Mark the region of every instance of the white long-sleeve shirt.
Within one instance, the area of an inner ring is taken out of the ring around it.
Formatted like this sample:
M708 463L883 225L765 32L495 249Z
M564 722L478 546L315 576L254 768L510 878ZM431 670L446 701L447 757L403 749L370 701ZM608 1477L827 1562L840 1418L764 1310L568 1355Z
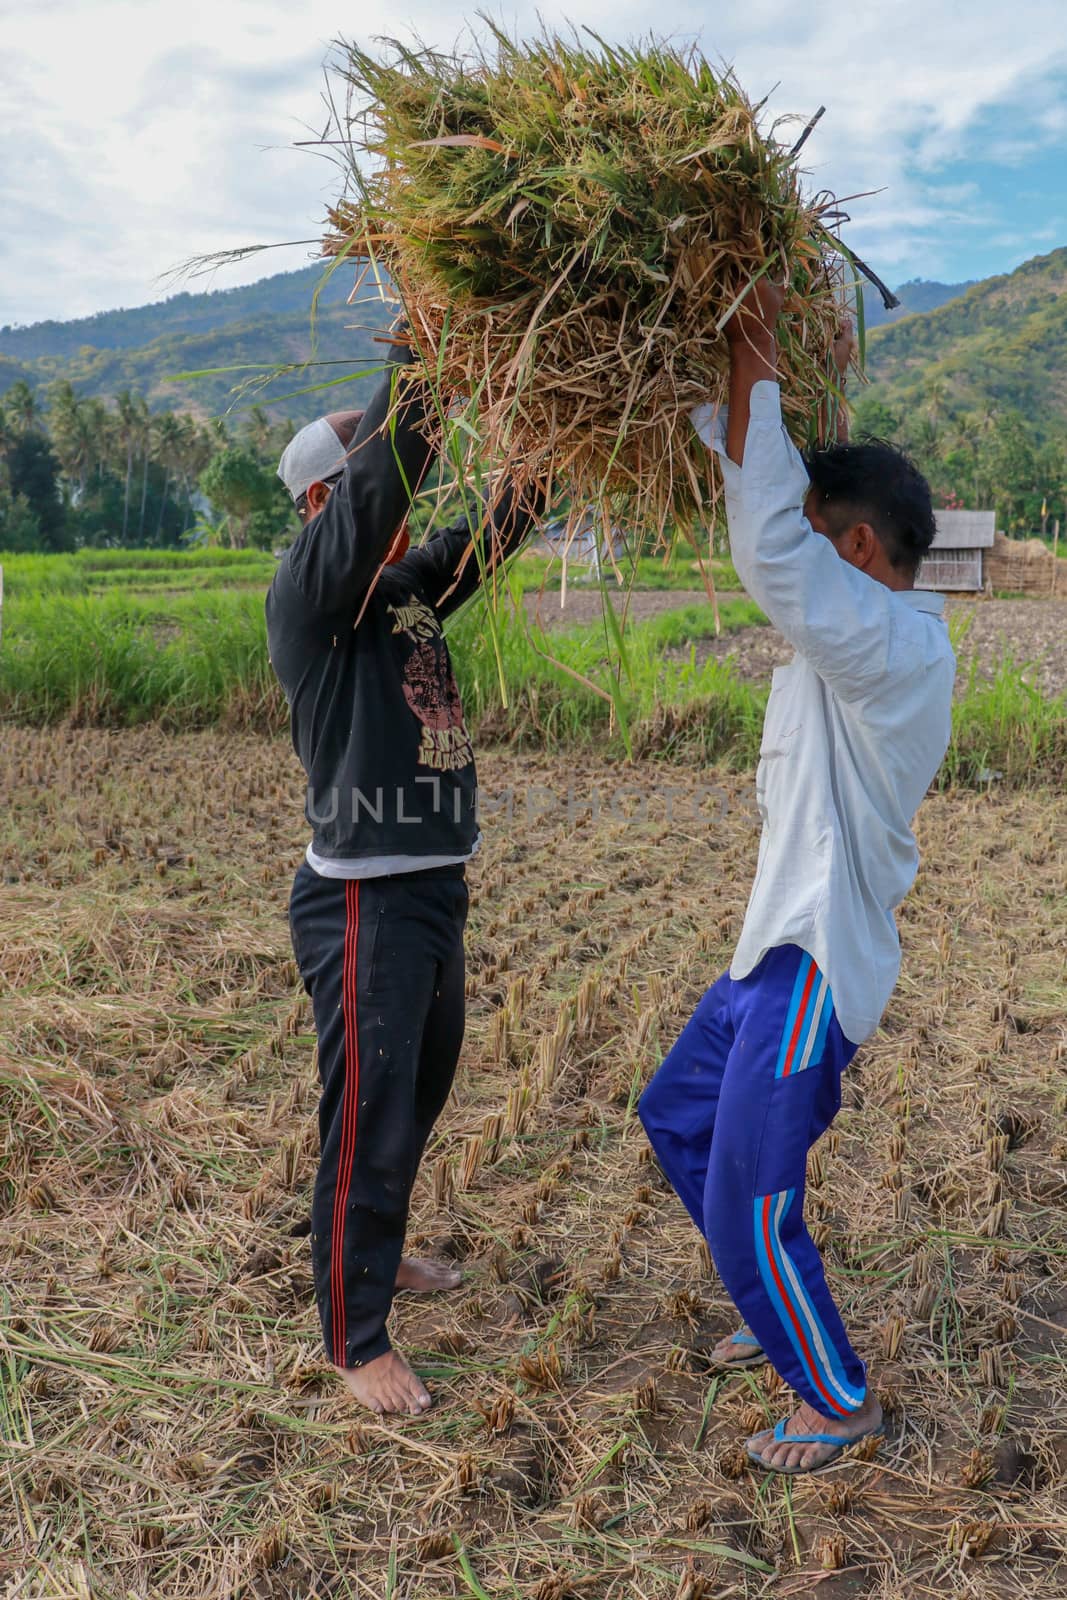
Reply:
M892 913L914 881L919 856L910 823L948 748L955 661L943 616L943 597L922 591L893 591L845 562L803 514L808 474L782 423L778 384L765 381L754 385L742 468L726 455L726 412L702 405L692 413L693 427L722 460L732 559L743 586L797 651L790 665L774 670L755 785L762 826L757 871L731 973L738 980L751 972L769 949L791 942L809 953L829 983L842 1031L857 1044L874 1032L899 974L900 946Z

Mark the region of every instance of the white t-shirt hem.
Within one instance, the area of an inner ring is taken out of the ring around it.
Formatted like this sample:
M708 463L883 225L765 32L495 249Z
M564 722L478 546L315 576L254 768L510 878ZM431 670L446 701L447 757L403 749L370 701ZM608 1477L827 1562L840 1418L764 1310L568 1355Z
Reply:
M309 842L306 852L307 864L321 877L338 880L361 880L430 870L441 867L466 863L478 853L483 839L479 833L471 850L464 854L418 856L402 854L350 859L326 858L317 854Z

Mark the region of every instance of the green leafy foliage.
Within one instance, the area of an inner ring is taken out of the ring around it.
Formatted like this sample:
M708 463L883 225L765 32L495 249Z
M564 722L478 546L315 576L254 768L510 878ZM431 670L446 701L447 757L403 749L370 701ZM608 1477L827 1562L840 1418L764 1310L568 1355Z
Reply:
M189 413L151 413L143 398L124 389L110 408L97 398L78 396L69 380L58 380L42 393L19 381L0 400L0 551L59 550L102 544L139 548L197 542L205 527L223 542L271 547L290 538L296 527L290 502L276 475L276 460L296 425L289 421L275 423L257 407L232 434L223 423L205 425Z
M36 551L44 548L41 525L33 506L25 494L13 494L8 485L0 484L0 546L9 551L18 552Z
M200 478L201 488L212 503L222 509L232 520L231 541L235 548L243 548L250 542L268 546L281 537L292 518L292 507L276 475L255 456L250 449L239 445L227 445L215 454Z
M13 539L33 537L37 548L55 551L67 548L69 533L60 494L58 464L47 436L34 429L27 429L10 436L4 451L3 462L7 509ZM4 522L0 521L0 545L3 541ZM5 506L0 503L0 518L4 518Z

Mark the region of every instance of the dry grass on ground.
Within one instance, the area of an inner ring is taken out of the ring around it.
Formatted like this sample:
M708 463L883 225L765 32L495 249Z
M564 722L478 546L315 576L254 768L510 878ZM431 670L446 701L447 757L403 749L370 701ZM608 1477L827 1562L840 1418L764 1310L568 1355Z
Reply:
M284 900L302 839L296 771L284 746L251 738L9 731L0 736L0 772L8 802L0 833L0 1127L2 1224L0 1590L20 1600L256 1600L467 1596L667 1600L816 1593L823 1600L1067 1593L1064 1096L1067 863L1061 798L1038 794L934 796L920 816L925 870L902 915L906 969L880 1036L856 1061L840 1120L812 1158L810 1212L837 1290L893 1424L887 1442L819 1478L773 1482L748 1472L738 1442L787 1403L771 1371L709 1378L699 1352L733 1319L692 1229L648 1162L633 1098L736 937L756 842L746 780L724 779L731 810L703 825L656 802L646 818L570 822L559 804L542 820L491 818L470 921L470 1037L457 1090L416 1197L414 1236L465 1262L466 1289L434 1306L404 1303L396 1327L439 1397L426 1419L377 1423L342 1402L320 1355L304 1233L315 1157L313 1041L287 946ZM694 792L700 773L485 759L482 780L491 795L528 781L583 796L618 779Z

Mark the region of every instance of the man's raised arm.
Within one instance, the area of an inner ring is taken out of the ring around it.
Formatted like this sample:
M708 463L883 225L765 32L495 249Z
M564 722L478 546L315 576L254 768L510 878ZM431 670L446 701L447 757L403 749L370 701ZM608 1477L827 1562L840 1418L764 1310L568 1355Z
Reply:
M533 487L521 498L511 484L504 490L491 515L480 506L481 521L476 513L462 515L449 525L435 532L421 545L410 550L404 559L403 566L417 572L430 597L442 616L448 616L461 607L477 590L483 579L517 552L535 527L544 510L544 492ZM480 543L481 561L474 547L476 539Z
M807 469L782 424L775 330L785 291L765 279L757 282L725 328L730 350L729 412L725 421L702 406L692 416L699 435L722 459L732 559L744 587L778 629L844 699L860 698L869 686L884 680L892 627L891 590L843 558L830 538L814 529L804 510L809 486ZM835 351L839 362L847 363L852 335L846 334Z
M742 467L751 417L751 400L754 387L759 382L778 383L776 325L784 303L784 290L764 277L753 286L746 300L725 326L730 354L729 410L726 437L726 455L738 468Z
M324 614L354 609L380 566L410 510L411 503L433 454L421 430L427 414L423 398L410 393L393 415L396 386L413 357L409 346L404 345L383 377L354 436L342 476L320 512L306 524L285 558L293 583L309 607Z

